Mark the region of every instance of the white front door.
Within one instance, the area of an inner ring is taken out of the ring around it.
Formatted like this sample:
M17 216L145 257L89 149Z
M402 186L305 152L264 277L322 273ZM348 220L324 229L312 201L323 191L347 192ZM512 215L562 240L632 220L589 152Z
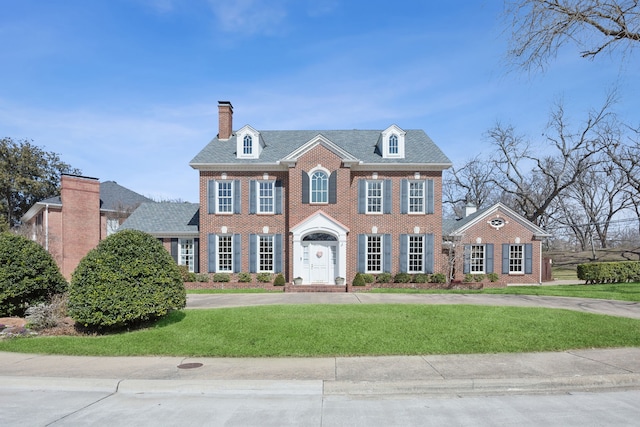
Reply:
M335 263L335 257L336 245L332 242L310 242L308 248L308 266L309 282L314 283L333 283L333 275Z

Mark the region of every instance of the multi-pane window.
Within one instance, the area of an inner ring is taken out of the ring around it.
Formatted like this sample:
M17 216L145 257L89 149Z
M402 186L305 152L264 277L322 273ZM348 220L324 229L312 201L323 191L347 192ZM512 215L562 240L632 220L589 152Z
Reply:
M258 271L263 272L270 272L274 271L274 235L266 235L264 236L259 236L258 243Z
M321 171L315 171L311 177L311 203L328 203L328 177L326 173Z
M252 153L252 137L249 135L245 135L243 139L243 154L246 155L251 155Z
M218 256L218 271L225 271L229 272L233 271L233 258L232 239L232 235L218 235L218 246L217 250Z
M470 252L470 273L485 273L485 245L471 245Z
M393 134L389 137L389 154L398 154L399 151L398 146L398 139L397 135Z
M258 213L274 213L274 181L259 181L258 184Z
M367 272L373 273L377 273L382 271L382 236L378 235L368 235L367 238L366 267Z
M217 187L217 213L233 213L233 190L232 181L219 181L216 183Z
M424 213L425 185L425 181L410 181L408 184L408 189L409 195L408 199L409 207L409 213Z
M509 245L509 273L524 273L524 245L520 244Z
M367 181L366 186L367 189L366 202L367 213L382 213L382 208L383 198L382 194L383 186L383 181Z
M410 273L420 273L424 271L424 235L410 235L408 239L408 269Z
M187 266L189 272L194 272L194 239L179 239L179 253L178 264Z
M119 219L117 218L107 218L106 227L106 232L107 236L109 236L117 231L120 225Z

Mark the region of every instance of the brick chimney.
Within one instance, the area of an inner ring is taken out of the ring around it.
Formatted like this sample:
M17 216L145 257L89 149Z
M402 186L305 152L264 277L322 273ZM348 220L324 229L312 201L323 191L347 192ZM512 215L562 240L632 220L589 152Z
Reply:
M233 112L233 107L229 101L218 101L219 122L219 126L218 139L223 140L228 140L231 136L233 132L232 118Z
M88 177L63 174L61 178L62 226L62 273L68 280L82 258L100 242L101 223L100 214L100 183L98 179Z

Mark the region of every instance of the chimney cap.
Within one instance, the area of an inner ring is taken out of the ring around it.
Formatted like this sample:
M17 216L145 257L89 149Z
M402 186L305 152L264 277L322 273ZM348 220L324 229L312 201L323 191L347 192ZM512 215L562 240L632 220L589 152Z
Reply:
M228 106L232 107L232 105L230 101L218 101L218 103L220 106L225 105L230 105Z

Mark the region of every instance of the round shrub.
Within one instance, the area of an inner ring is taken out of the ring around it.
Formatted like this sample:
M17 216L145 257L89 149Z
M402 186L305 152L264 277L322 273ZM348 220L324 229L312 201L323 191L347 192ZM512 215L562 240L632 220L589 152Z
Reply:
M25 312L28 307L48 302L52 296L66 292L68 285L50 254L39 244L24 237L8 232L0 233L0 317L11 316L24 316Z
M284 286L285 284L285 279L283 275L284 274L277 274L274 280L274 286Z
M365 284L366 284L362 274L357 272L352 283L353 286L365 286Z
M124 230L109 236L83 258L72 275L68 305L68 314L78 323L92 329L112 329L126 327L163 316L172 310L183 308L186 304L186 294L180 271L169 253L157 239L146 233L134 230Z

